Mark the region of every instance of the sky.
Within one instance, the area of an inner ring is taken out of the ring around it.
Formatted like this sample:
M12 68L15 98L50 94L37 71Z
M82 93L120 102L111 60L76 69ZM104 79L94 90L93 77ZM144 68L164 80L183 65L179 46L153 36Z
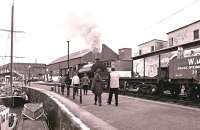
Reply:
M24 33L14 33L14 56L23 57L25 58L14 58L14 62L20 62L43 63L47 64L58 58L67 54L67 41L70 40L70 53L89 48L93 49L95 46L99 46L104 43L118 53L118 49L123 48L132 48L134 54L137 50L137 46L142 43L155 39L167 40L167 35L166 33L193 22L200 20L200 0L141 0L15 0L14 30L19 31L24 31ZM12 0L0 0L0 29L10 29L11 10ZM8 32L0 31L0 56L10 56L10 33ZM0 57L0 65L5 64L10 62L10 58Z

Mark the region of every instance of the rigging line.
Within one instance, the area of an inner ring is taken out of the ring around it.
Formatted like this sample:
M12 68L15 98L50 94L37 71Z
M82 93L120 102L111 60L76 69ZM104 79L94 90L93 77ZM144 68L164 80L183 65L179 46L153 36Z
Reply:
M145 31L150 29L151 28L155 25L161 24L162 23L172 17L182 12L187 8L191 6L200 1L200 0L194 0L194 1L186 5L180 9L177 10L171 14L164 18L156 22L149 26L144 29Z
M5 44L5 50L4 55L6 56L7 54L9 42L10 36L10 34L7 34L7 38ZM4 58L5 58L3 62L5 63L3 63L4 65L7 61L5 60L7 60L5 56Z
M24 58L26 57L18 56L13 56L15 58ZM10 58L11 56L1 56L0 54L0 57L8 58L6 57Z
M0 31L10 32L10 30L6 29L4 29L0 28ZM14 31L12 32L19 33L26 33L23 31Z

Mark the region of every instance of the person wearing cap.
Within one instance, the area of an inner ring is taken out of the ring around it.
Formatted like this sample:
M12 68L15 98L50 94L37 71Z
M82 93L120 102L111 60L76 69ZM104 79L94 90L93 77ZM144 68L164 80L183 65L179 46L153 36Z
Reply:
M62 75L61 76L59 79L60 84L61 88L61 92L63 96L64 94L65 82L65 77L66 76Z
M112 96L114 93L115 97L115 105L118 106L118 100L119 86L119 76L120 78L119 74L115 71L115 68L112 68L110 74L110 86L109 91L108 102L106 103L111 104L112 100Z
M90 83L90 79L88 77L86 73L84 73L84 75L81 79L82 87L83 85L84 95L87 95L88 88Z
M97 99L100 107L101 106L102 100L101 101L101 96L103 91L102 78L100 74L101 69L97 68L99 69L96 69L93 80L92 79L92 84L91 89L94 94L95 97L94 98L95 102L94 105L97 105Z

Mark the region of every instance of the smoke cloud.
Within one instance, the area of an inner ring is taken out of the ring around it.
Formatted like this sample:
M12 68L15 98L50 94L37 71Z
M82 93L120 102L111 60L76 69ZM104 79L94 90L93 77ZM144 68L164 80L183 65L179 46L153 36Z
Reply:
M87 17L86 16L82 17L75 15L71 15L69 19L69 28L68 28L70 32L73 37L79 36L85 40L85 43L89 45L92 52L95 53L100 53L101 51L101 46L100 39L101 35L98 29L98 27L95 23L91 18Z

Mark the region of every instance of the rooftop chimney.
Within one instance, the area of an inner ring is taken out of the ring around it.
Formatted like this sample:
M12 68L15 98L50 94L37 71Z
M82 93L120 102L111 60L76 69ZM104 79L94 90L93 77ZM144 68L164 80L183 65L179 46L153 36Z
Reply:
M132 49L130 48L121 48L123 49L119 49L119 60L131 60L132 56Z

